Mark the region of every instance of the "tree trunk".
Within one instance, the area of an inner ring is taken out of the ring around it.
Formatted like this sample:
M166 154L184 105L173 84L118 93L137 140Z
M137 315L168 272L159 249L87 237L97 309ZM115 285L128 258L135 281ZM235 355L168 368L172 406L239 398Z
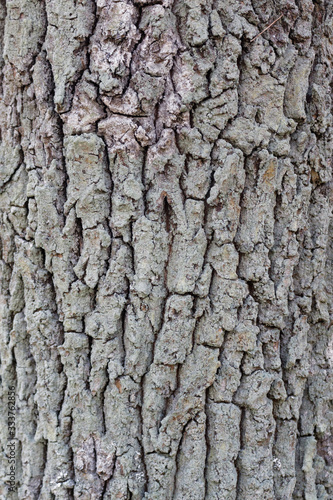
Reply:
M333 326L332 119L333 3L327 0L91 0L0 0L2 93L0 103L1 137L0 193L1 259L1 498L21 499L244 500L333 499ZM15 447L15 487L9 479L9 443ZM10 402L15 392L15 416L10 418ZM15 420L16 439L10 435Z

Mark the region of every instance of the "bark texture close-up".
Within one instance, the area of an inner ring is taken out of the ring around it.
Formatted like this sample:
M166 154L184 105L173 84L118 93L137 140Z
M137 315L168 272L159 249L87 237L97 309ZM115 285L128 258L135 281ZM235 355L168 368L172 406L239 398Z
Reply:
M143 500L333 500L333 104L333 1L321 0L0 0L0 331L1 423L0 498L18 500ZM9 470L9 444L15 448L15 468ZM15 412L9 401L15 393ZM15 438L8 443L15 422ZM14 484L7 476L13 470Z

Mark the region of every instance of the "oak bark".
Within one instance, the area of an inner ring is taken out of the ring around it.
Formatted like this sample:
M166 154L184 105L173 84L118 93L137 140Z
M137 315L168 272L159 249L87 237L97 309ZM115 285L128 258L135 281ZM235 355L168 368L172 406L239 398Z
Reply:
M1 498L21 499L248 500L333 499L333 236L332 143L333 3L323 0L0 0L1 135L0 184L0 254ZM16 387L16 492L11 492L6 481L8 466L7 391Z

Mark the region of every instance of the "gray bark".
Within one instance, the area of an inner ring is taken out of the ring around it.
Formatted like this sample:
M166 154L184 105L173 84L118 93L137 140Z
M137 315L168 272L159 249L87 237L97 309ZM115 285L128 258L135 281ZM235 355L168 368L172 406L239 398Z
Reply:
M1 133L0 198L1 338L1 498L25 499L242 500L333 499L333 330L332 119L333 3L329 0L40 0L0 0ZM16 386L17 492L9 492L6 482L7 390ZM261 35L252 39L282 14L281 18Z

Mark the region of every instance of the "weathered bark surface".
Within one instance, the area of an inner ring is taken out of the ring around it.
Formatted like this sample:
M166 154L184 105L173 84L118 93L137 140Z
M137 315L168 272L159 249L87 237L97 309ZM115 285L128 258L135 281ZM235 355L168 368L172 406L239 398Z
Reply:
M333 499L333 341L332 109L331 90L333 51L333 3L329 0L62 0L0 0L2 91L0 106L1 132L0 199L1 221L1 353L2 403L1 432L1 498L26 499L244 500ZM5 484L7 427L6 390L15 384L17 392L17 493L9 493ZM251 39L282 14L282 18L255 40Z

